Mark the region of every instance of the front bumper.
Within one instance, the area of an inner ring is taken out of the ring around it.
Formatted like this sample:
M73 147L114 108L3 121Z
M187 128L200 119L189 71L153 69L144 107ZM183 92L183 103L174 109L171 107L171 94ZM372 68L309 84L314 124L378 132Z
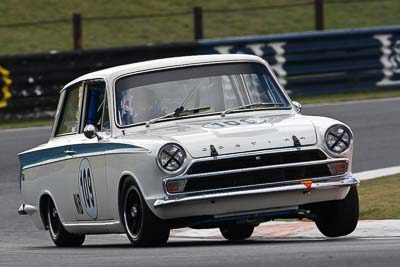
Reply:
M359 180L353 177L349 176L342 179L333 181L325 181L313 182L309 188L302 184L295 184L276 187L253 189L236 191L213 193L189 196L179 196L172 198L169 196L154 201L153 206L156 213L160 218L167 219L195 216L212 215L220 215L241 212L249 212L259 210L278 209L286 207L294 207L305 204L333 200L337 200L345 198L351 186L358 186Z

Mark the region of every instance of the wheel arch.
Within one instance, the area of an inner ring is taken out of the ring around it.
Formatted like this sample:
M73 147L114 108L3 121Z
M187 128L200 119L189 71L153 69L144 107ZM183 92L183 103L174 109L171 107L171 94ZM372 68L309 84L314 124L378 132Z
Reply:
M48 230L48 224L46 212L47 212L47 205L50 200L53 202L59 214L61 215L61 212L55 200L53 199L55 199L51 193L47 190L46 190L42 192L39 198L39 206L38 208L41 220L45 229ZM62 216L60 216L61 223L63 223Z
M48 230L48 222L46 214L47 210L47 206L50 200L54 202L53 198L52 197L49 192L45 192L43 193L42 193L39 199L39 211L41 220L43 225L46 230Z
M118 196L118 210L120 222L122 223L123 221L121 216L122 212L122 194L123 186L127 180L131 180L141 191L140 185L137 180L137 179L132 173L128 172L124 172L119 180L117 198Z

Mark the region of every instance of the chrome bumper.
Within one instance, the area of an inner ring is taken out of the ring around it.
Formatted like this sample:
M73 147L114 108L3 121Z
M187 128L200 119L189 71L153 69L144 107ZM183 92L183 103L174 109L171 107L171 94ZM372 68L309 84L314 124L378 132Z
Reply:
M251 195L272 193L292 191L303 191L312 193L313 190L320 190L336 188L342 187L357 186L359 185L360 181L353 177L347 177L343 179L336 181L328 181L314 182L309 189L302 184L288 185L276 187L264 188L258 189L244 190L229 192L210 193L206 194L191 196L184 196L172 199L168 197L156 200L153 205L155 209L167 206L171 206L175 204L187 203L205 200L209 200L241 196Z
M36 211L37 213L37 208L33 206L25 204L21 204L18 210L18 213L21 215L33 215Z

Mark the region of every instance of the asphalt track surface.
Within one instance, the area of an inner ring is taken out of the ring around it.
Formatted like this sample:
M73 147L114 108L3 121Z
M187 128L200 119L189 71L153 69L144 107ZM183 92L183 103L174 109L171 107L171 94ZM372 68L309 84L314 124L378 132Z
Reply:
M75 249L62 249L54 247L48 237L48 233L36 230L27 216L19 216L16 211L21 201L18 188L18 166L17 153L46 141L50 130L46 128L32 128L32 129L0 131L0 266L168 266L242 266L246 265L259 266L334 266L400 266L400 237L375 237L367 238L347 237L335 239L308 237L261 239L251 239L245 242L232 244L219 239L171 238L167 246L152 248L131 248L126 238L120 235L89 236L83 247ZM400 99L317 106L308 106L303 109L304 114L328 116L341 120L351 126L356 136L354 162L354 172L400 165Z

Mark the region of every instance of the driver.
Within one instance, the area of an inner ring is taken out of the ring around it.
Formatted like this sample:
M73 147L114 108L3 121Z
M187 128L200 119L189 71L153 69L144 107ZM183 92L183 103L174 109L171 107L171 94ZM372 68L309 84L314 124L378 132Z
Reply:
M122 115L121 113L122 124L127 125L147 121L151 119L165 115L165 111L156 95L152 90L144 88L136 88L132 90L126 90L123 94L121 101L121 107Z

